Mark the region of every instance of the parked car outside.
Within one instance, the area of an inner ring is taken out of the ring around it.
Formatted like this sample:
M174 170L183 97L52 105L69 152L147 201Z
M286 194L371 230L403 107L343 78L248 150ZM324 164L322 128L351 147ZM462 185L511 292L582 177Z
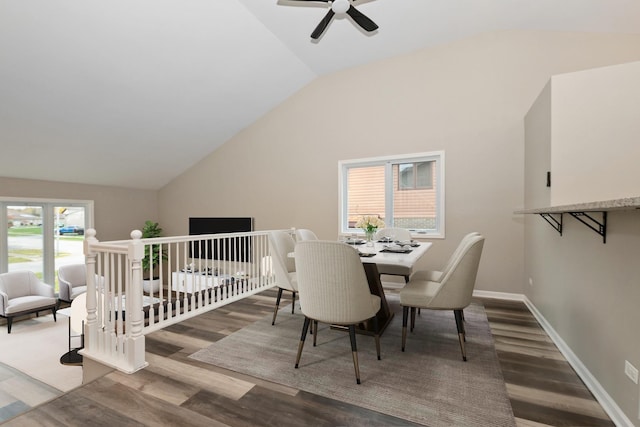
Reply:
M58 230L59 235L70 234L84 235L84 228L79 226L74 225L70 225L68 226L60 227Z

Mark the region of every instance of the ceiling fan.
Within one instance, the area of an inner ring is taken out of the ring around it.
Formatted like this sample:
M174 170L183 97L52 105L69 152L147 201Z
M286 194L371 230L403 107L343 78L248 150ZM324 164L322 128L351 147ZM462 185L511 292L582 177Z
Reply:
M355 8L352 4L352 0L298 0L301 1L322 1L330 4L330 9L311 34L311 39L317 39L320 37L336 14L347 14L363 29L368 32L374 31L379 28L374 22Z

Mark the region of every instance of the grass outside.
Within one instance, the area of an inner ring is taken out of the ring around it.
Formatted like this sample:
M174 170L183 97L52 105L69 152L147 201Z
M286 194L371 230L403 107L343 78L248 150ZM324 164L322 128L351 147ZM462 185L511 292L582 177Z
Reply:
M8 255L8 260L9 264L38 261L41 261L43 257L43 251L40 249L11 249ZM10 227L8 230L8 236L20 237L23 236L42 236L42 226L21 226L19 227ZM59 236L55 235L57 239L69 241L80 241L84 240L84 235L65 235ZM58 252L55 257L56 259L72 255L71 253L65 252ZM59 287L57 273L56 269L55 276L55 282L54 284L55 292L59 292ZM35 272L36 276L42 280L43 276L42 272Z
M8 229L8 235L11 236L38 236L42 235L42 226L22 226L20 227L12 227ZM57 237L64 240L84 240L84 235L71 235L65 234Z

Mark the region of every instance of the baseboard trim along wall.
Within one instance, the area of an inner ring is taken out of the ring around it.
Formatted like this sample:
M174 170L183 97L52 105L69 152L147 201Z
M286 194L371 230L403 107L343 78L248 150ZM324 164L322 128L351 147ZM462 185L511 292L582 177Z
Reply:
M624 413L602 386L554 329L535 306L525 295L521 294L506 293L477 290L473 292L473 296L483 298L493 298L498 299L524 302L545 331L597 400L615 424L620 427L635 427L631 421Z

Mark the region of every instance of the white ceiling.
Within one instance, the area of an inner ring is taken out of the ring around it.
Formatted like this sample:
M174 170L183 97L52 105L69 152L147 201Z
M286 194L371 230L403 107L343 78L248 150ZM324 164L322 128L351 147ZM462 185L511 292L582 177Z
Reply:
M158 189L319 75L489 31L519 29L626 33L640 33L640 0L362 0L354 3L360 11L377 23L381 29L371 35L360 31L348 17L336 17L318 42L308 37L327 11L328 3L284 0L0 0L0 176L154 189Z

